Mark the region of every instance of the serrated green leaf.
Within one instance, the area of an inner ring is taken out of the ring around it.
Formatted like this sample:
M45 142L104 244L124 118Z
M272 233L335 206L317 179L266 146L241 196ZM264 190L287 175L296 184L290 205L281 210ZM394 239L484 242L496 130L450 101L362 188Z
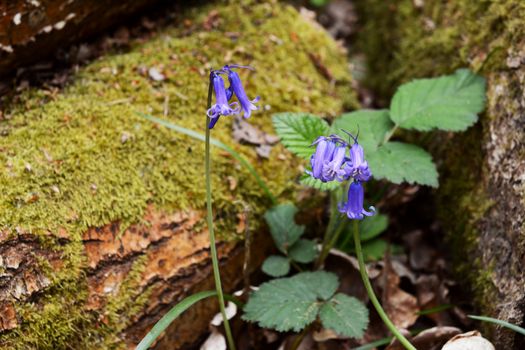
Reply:
M317 254L317 246L315 242L311 240L305 239L299 239L289 250L289 257L293 260L300 263L308 263L312 262L315 258Z
M264 215L265 219L269 226L272 237L278 249L286 255L288 251L288 248L296 242L304 232L305 227L302 225L297 225L295 222L294 217L298 210L293 204L280 204L269 209Z
M287 258L282 256L275 255L271 255L265 260L262 266L262 271L268 275L274 277L280 277L284 276L288 274L290 270L290 264Z
M434 163L433 163L431 155L421 148L417 146L409 144L397 142L388 142L377 149L377 151L367 155L367 159L373 176L377 179L383 178L397 184L404 182L413 183L438 187L438 174Z
M349 138L341 129L345 130L351 133L355 136L359 130L359 143L363 148L366 154L374 152L377 148L384 140L386 133L392 129L394 125L390 119L388 110L360 110L344 114L337 118L334 122L331 129L331 133L334 133L345 139Z
M368 310L364 304L356 298L348 296L339 292L330 300L321 307L320 314L321 321L324 327L332 330L341 335L358 339L362 337L366 328L368 327L369 317Z
M321 191L331 191L336 189L342 185L337 181L323 182L307 174L303 174L300 179L300 183L306 186L314 188Z
M392 120L402 128L426 131L436 128L444 130L461 131L466 129L477 121L477 114L483 111L485 103L485 79L472 73L469 69L459 69L452 75L429 79L415 80L400 87L393 97L390 110Z
M281 139L281 141L286 148L296 155L305 159L310 159L314 149L311 145L319 137L327 134L329 127L326 121L315 115L304 113L282 113L276 114L272 118L275 131Z
M386 230L388 226L388 216L386 215L376 213L374 216L368 217L363 220L359 221L359 229L361 241L364 242L376 237Z
M261 327L275 329L279 331L292 331L299 332L315 320L322 304L319 300L328 300L335 292L339 284L336 274L322 271L300 273L292 277L278 279L262 284L257 291L253 292L245 306L242 318L247 321L257 322Z

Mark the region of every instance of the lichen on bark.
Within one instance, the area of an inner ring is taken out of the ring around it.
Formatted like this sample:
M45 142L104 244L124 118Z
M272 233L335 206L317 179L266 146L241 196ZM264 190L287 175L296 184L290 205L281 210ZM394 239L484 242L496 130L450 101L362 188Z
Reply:
M271 1L260 3L231 3L189 9L182 17L184 21L162 31L146 43L133 42L131 52L103 57L81 69L70 86L57 94L32 89L10 105L0 126L0 162L4 165L0 177L0 253L14 253L13 249L27 246L28 254L18 257L19 261L0 260L5 283L0 286L1 300L16 309L15 326L0 333L0 344L15 349L39 348L64 349L74 342L76 348L119 348L135 344L148 327L191 289L187 284L193 275L200 281L211 272L202 268L207 256L207 242L202 213L204 206L203 144L140 118L135 112L151 113L193 130L203 130L208 71L227 62L252 65L257 71L240 70L249 96L261 95L261 108L249 121L266 132L272 132L270 114L283 111L308 111L327 116L338 114L345 105L356 105L355 96L351 90L345 55L324 31L288 6ZM260 214L271 204L249 173L224 152L213 150L213 183L218 232L223 241L238 240L239 201L251 206L251 229L257 230ZM293 167L299 166L281 146L274 146L268 160L258 158L253 147L234 143L231 133L232 120L222 117L212 136L232 146L254 165L276 195L291 196L295 189ZM153 81L146 72L153 67L165 74L165 81ZM233 245L221 245L223 255L232 252ZM18 295L12 295L15 286L23 286Z
M523 324L525 312L525 272L522 267L525 254L525 143L525 101L524 97L525 55L523 48L525 3L518 0L490 1L474 1L462 0L447 2L432 0L417 1L407 0L384 1L373 0L358 2L363 21L359 47L366 53L371 75L367 82L386 102L400 83L416 78L448 74L460 67L468 67L487 78L487 107L478 124L466 133L456 135L436 134L434 154L441 164L440 188L437 193L439 213L458 261L456 265L467 285L473 290L480 312L518 324ZM519 349L525 345L514 333L498 328L491 332L498 348Z

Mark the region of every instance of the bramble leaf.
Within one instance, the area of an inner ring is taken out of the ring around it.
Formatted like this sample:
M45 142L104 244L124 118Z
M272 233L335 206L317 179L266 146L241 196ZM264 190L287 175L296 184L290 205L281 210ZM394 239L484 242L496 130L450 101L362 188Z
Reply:
M285 254L287 253L289 248L295 243L304 232L305 227L302 225L297 225L295 222L294 217L298 210L293 204L280 204L269 209L264 215L265 219L268 224L273 239L278 249Z
M323 300L328 300L335 292L339 284L336 274L322 271L302 272L292 277L276 279L261 285L258 290L253 292L245 306L242 318L247 321L256 322L262 327L274 329L278 331L292 331L299 332L316 319Z
M274 115L272 119L275 131L281 139L281 141L286 148L296 155L305 159L310 159L314 149L311 145L319 136L327 135L329 127L326 121L317 116L306 113L280 113Z
M288 274L290 270L290 265L288 260L286 257L277 255L271 255L265 260L262 266L262 271L268 275L274 277L280 277L284 276Z
M348 136L340 130L345 130L356 136L358 131L359 131L358 143L363 147L366 155L370 152L374 152L377 148L384 140L386 133L392 129L394 125L390 119L388 110L359 110L350 113L346 113L336 119L333 124L331 129L331 133L335 133L344 139L348 139Z
M303 185L314 188L321 191L331 191L336 189L342 185L337 181L323 182L322 181L311 176L307 174L303 174L300 179L300 183Z
M485 103L485 79L473 73L467 69L459 69L454 74L431 79L419 79L400 86L392 99L390 111L392 120L400 127L407 129L413 129L427 131L435 128L444 130L457 131L465 130L476 122L478 118L477 114L483 111Z
M312 262L315 258L317 254L317 247L315 242L311 240L305 239L299 239L289 250L289 257L293 260L300 263L308 263Z
M388 142L377 149L377 151L367 155L368 162L373 175L377 179L383 178L397 184L404 182L413 183L438 187L438 175L435 164L433 163L431 155L421 148L417 146L409 144L397 142Z
M324 327L332 330L341 335L358 339L362 337L369 321L369 315L368 310L364 304L356 298L348 296L339 292L331 299L321 307L320 314L321 321Z

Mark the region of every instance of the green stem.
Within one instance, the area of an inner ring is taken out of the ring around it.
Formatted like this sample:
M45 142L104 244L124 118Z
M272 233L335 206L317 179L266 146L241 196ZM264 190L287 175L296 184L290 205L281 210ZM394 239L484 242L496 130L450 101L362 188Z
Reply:
M391 332L406 349L411 350L417 350L399 331L391 321L383 309L376 296L374 292L371 284L369 280L363 256L360 239L359 232L359 228L358 221L355 219L353 223L354 227L353 233L355 244L356 254L358 259L360 272L365 288L370 299L380 317Z
M225 310L225 304L220 275L218 258L213 223L211 184L210 153L210 130L209 128L210 118L206 116L206 124L205 128L206 132L205 137L205 163L206 185L207 222L209 233L210 243L210 247L214 279L219 303L220 311L222 315L226 336L230 350L236 350L231 331L229 322ZM211 105L211 100L212 86L210 81L208 95L208 109Z
M383 140L380 145L387 143L397 130L398 129L398 125L396 124L385 136Z
M310 326L308 326L299 334L295 337L293 342L289 349L290 350L297 350L304 338L308 332L310 328Z
M323 264L333 246L336 244L339 237L346 227L347 220L339 218L339 220L332 233L328 242L324 243L323 244L322 250L319 257L317 264L318 267L321 267Z
M323 239L321 251L319 256L315 264L315 268L320 268L325 260L320 257L324 256L326 248L330 239L335 223L337 216L336 214L337 210L336 203L337 203L335 191L330 191L330 215L329 222L326 229Z

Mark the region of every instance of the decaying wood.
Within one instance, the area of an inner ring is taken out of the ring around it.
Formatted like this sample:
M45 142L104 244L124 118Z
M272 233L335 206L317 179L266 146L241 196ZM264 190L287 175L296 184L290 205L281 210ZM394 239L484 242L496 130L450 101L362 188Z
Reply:
M150 8L161 1L138 0L134 1L120 1L114 0L108 1L86 0L67 1L61 0L1 0L0 5L0 75L7 74L15 68L19 66L37 62L48 56L59 48L63 48L69 44L103 32L108 28L114 26L147 7Z
M88 286L88 297L84 306L87 313L95 310L100 316L100 322L104 323L105 308L109 298L121 288L136 259L145 257L146 261L135 295L149 293L144 309L137 313L130 326L120 335L130 347L136 345L159 318L184 297L194 292L214 288L210 263L208 231L202 227L196 230L194 226L202 220L204 213L196 211L178 212L169 214L156 211L150 208L144 219L147 224L133 225L121 233L118 222L103 227L90 229L82 236L88 267L85 278ZM1 275L0 294L0 332L18 327L18 320L12 301L23 302L38 301L38 294L51 284L37 262L45 258L56 270L61 268L61 257L43 247L32 236L22 235L15 238L3 240L0 244L0 267L6 271ZM217 310L216 300L211 300L200 303L171 326L165 337L160 341L158 348L174 348L195 342L206 329L211 317ZM228 291L242 281L243 248L232 243L221 243L219 247L224 285ZM256 248L252 253L253 266L257 266L270 246L269 241L259 237L255 243ZM63 240L68 241L67 233L63 232Z

